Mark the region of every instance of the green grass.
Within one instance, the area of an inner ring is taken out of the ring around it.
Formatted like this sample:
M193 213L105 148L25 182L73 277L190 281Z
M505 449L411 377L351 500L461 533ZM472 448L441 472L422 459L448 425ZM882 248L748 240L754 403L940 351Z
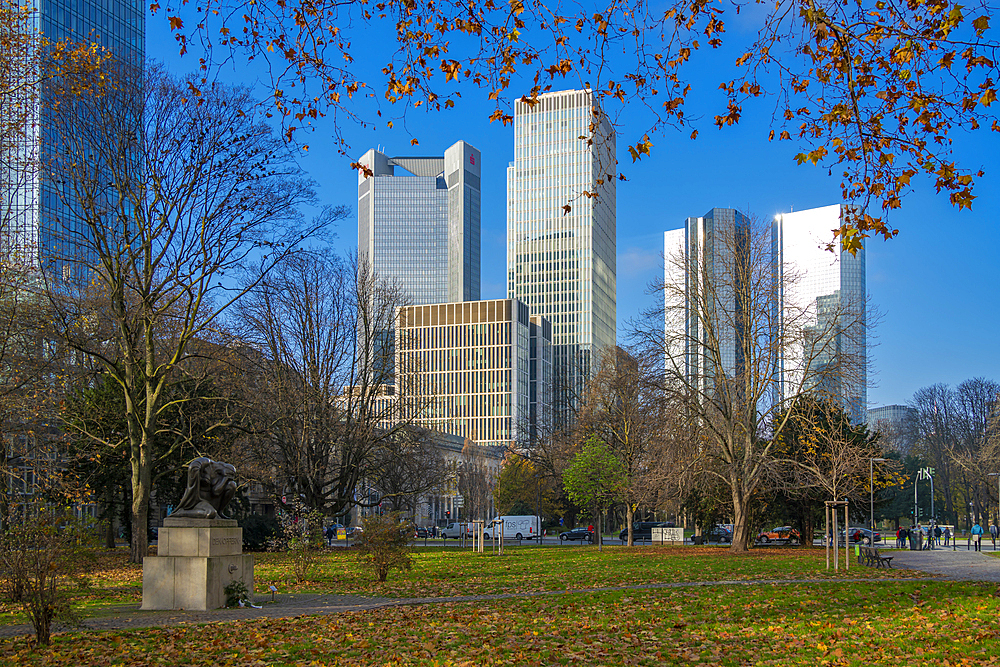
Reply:
M639 584L700 581L871 578L915 576L907 570L874 570L857 566L841 572L826 571L823 549L785 548L760 549L738 556L718 547L605 547L603 552L592 546L572 547L506 547L503 556L453 548L416 548L411 572L393 572L385 584L374 583L372 575L359 564L352 550L334 549L318 557L306 582L295 582L290 559L286 554L255 553L255 587L259 596L273 584L280 593L355 594L396 598L433 597L520 592L560 591ZM86 578L88 586L74 591L74 602L85 616L107 616L140 605L142 568L126 562L127 552L121 549L103 553ZM0 625L28 622L16 606L0 604Z
M492 593L564 590L662 582L776 579L818 579L904 577L914 575L907 570L874 570L854 565L850 571L827 571L823 549L793 548L758 549L747 554L733 555L725 549L710 547L605 547L603 551L589 547L506 548L504 555L478 554L456 549L417 549L412 572L393 572L384 585L374 583L369 573L361 569L350 553L336 552L318 561L306 583L296 583L286 557L275 554L260 554L255 566L255 577L260 591L273 584L281 591L369 594L392 597L432 597Z
M720 585L694 588L572 594L475 603L453 603L392 608L319 617L248 621L123 632L58 635L52 647L34 650L22 639L0 643L0 650L10 665L40 667L59 665L420 665L672 665L697 663L731 665L923 665L996 664L1000 649L1000 607L992 585L908 581L859 583L823 581L802 585Z

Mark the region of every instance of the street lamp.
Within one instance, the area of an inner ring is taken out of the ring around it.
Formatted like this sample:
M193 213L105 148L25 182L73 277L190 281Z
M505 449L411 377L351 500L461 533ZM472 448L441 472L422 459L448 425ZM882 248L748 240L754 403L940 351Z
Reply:
M870 541L873 546L874 544L874 520L873 499L874 495L873 484L873 468L875 462L884 462L887 460L883 458L870 458L870 523L871 521L870 530Z
M998 485L998 510L996 518L998 527L1000 524L1000 473L989 473L988 476L992 476L997 477Z

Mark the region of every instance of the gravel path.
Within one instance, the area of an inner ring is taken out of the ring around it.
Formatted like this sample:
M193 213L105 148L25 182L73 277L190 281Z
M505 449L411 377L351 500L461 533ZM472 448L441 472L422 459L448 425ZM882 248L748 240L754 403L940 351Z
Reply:
M392 606L485 601L537 596L549 596L592 592L745 585L786 585L823 583L815 579L790 579L782 580L680 582L586 589L488 595L476 595L434 598L388 598L347 595L295 594L277 595L273 604L268 596L257 596L262 608L226 609L207 611L140 611L136 605L123 605L100 617L86 619L82 629L100 631L172 626L264 618L282 618L306 615L322 615ZM840 579L835 581L865 581L869 582L937 580L976 581L1000 582L1000 560L979 552L941 548L931 551L889 551L894 568L918 570L934 576L915 579ZM33 633L30 625L0 626L0 640ZM75 628L57 628L58 631L73 631Z

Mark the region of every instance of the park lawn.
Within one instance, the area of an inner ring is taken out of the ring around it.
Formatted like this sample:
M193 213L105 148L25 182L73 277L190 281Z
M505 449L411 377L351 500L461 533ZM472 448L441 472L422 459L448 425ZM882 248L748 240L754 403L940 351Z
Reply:
M432 548L416 550L413 569L408 572L393 572L385 584L377 584L350 553L336 552L318 560L306 582L295 582L290 563L283 554L260 554L255 561L255 580L259 592L274 584L280 591L365 594L404 598L583 589L638 584L701 581L871 578L923 576L910 570L874 569L854 565L850 570L827 571L824 551L820 548L767 548L736 555L720 547L605 547L602 552L591 546L581 547L546 547L506 548L502 557L486 552L478 555L468 550Z
M319 665L464 665L648 665L700 663L730 665L926 665L997 664L1000 653L1000 611L995 584L899 581L889 582L820 582L778 585L719 585L689 588L575 593L488 601L394 607L334 615L246 621L104 633L69 633L55 636L52 647L33 649L27 639L0 641L0 652L10 665L30 667L65 665Z
M826 571L823 549L789 548L760 549L737 556L720 547L606 547L601 552L595 547L553 547L506 548L504 555L478 554L456 548L422 548L415 550L413 570L392 573L385 584L374 583L372 575L360 565L353 550L334 549L317 557L307 581L296 583L288 554L255 553L255 589L260 599L270 599L264 594L272 584L282 593L356 594L400 598L441 597L464 595L571 590L639 584L702 581L869 578L921 576L909 570L877 570L856 566L847 571ZM74 591L74 603L84 616L103 616L121 612L123 607L141 604L142 567L127 562L127 550L103 551L84 579L86 585ZM10 604L0 604L0 625L27 623L20 609Z

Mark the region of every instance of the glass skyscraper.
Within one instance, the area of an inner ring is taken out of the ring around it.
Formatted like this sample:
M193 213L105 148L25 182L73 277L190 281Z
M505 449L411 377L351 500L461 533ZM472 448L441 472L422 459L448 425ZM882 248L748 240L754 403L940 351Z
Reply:
M515 158L508 168L507 234L508 297L525 302L533 315L540 315L551 322L553 330L553 406L555 418L564 423L581 389L596 350L616 345L616 132L588 89L542 94L535 105L519 100L514 105Z
M13 160L7 159L3 175L4 258L15 256L24 263L39 268L43 266L61 276L69 268L62 259L73 258L79 251L67 237L82 230L64 230L60 227L74 217L66 210L73 205L67 194L58 192L58 184L45 178L45 167L60 148L47 120L46 85L39 84L34 100L38 111L29 118L22 145L15 149L18 153ZM79 43L94 43L106 49L119 61L142 66L145 55L145 5L138 0L34 0L34 29L51 42L66 40Z
M374 149L365 153L358 162L372 171L371 176L359 171L358 184L358 233L360 258L368 261L378 277L398 280L412 304L417 305L476 300L480 299L481 152L462 140L445 150L444 157L389 157Z
M866 399L866 262L863 248L855 255L827 247L840 223L843 206L836 205L775 216L773 224L759 228L737 210L716 208L700 217L687 219L683 228L664 233L664 313L665 369L668 377L682 379L703 396L711 396L723 378L737 378L748 366L762 384L771 384L766 396L760 396L761 406L781 409L781 403L802 391L816 391L838 402L857 424L864 422ZM745 346L756 351L757 359L744 359ZM742 247L747 258L735 260Z
M703 395L710 395L719 374L732 379L740 370L739 324L741 317L737 296L741 273L735 269L734 251L742 235L746 236L749 220L736 209L713 208L703 216L686 218L684 228L666 232L664 237L665 357L669 377L683 377L696 386Z
M800 385L804 366L808 364L822 379L816 388L837 399L855 423L865 423L867 406L866 255L863 247L854 255L842 250L839 243L834 242L832 249L827 247L833 240L833 230L840 227L848 207L838 204L824 207L776 215L772 227L772 239L778 283L781 287L777 307L782 317L791 312L805 315L814 335L803 339L811 349L809 353L793 350L782 358L780 364L780 399L787 398Z

